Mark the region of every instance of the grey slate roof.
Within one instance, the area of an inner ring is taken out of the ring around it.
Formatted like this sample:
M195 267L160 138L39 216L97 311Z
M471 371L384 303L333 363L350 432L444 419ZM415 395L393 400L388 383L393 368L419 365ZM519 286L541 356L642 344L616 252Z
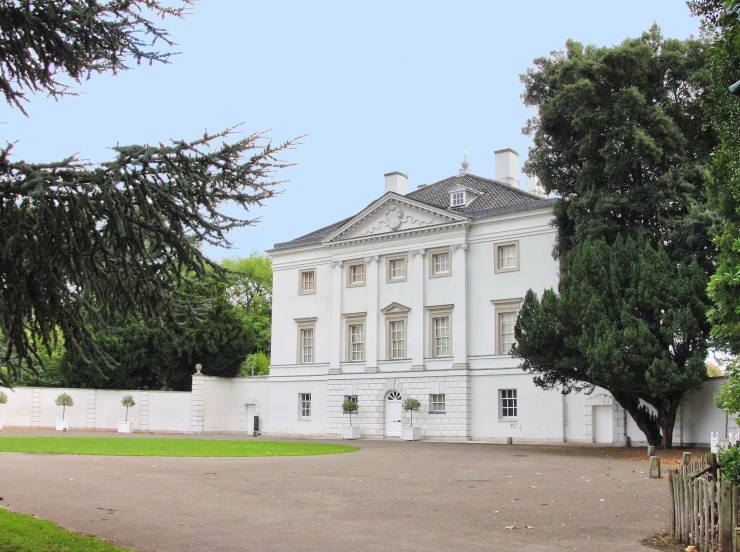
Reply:
M496 214L503 208L537 202L537 206L545 206L552 204L555 200L548 200L500 182L470 174L465 175L453 176L409 193L404 196L417 201L441 209L475 218ZM352 219L355 215L347 218L290 241L275 244L274 248L279 249L320 243L328 236ZM449 194L450 190L459 185L482 193L467 206L451 208ZM532 203L531 208L537 207Z

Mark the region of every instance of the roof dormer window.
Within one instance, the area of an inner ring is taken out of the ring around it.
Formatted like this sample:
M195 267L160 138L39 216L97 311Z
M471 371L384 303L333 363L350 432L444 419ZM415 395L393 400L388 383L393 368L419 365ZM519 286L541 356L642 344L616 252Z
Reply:
M451 193L451 207L463 206L466 204L465 191L459 191Z

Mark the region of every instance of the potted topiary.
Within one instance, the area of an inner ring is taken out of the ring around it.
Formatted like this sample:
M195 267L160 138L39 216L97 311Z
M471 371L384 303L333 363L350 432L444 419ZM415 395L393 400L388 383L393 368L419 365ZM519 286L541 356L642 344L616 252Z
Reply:
M411 441L420 440L421 436L421 431L419 427L413 427L413 412L418 412L422 404L418 400L411 398L407 398L403 404L403 410L410 413L410 424L407 426L403 426L402 431L402 440L407 440Z
M350 425L343 425L343 439L359 439L361 435L361 428L358 426L353 426L352 421L352 413L358 411L358 403L347 398L342 405L343 411L346 415L348 413L350 417Z
M72 397L65 393L61 393L55 400L55 405L63 407L63 413L62 418L57 418L56 425L56 430L61 431L68 431L69 427L69 420L65 418L66 411L66 407L70 407L74 406L74 402Z
M136 403L131 395L127 395L122 398L121 402L122 406L126 407L126 416L124 421L118 421L118 433L132 433L132 429L133 421L128 421L128 412L129 408L135 406Z
M0 405L2 405L7 404L8 398L7 394L4 392L0 391ZM0 429L3 429L3 418L4 417L0 416Z

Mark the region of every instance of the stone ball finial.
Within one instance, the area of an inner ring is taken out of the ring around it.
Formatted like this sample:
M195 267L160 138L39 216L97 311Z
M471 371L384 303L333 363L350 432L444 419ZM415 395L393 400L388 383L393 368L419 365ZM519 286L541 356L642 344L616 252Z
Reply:
M197 374L201 374L202 369L202 365L199 363L195 365L196 372Z
M461 165L463 169L467 169L469 167L469 163L465 160L461 163Z

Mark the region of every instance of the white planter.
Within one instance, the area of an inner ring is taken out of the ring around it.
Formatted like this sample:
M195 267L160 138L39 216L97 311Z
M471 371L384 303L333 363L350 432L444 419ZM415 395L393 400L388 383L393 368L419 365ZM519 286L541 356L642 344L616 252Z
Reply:
M421 429L418 427L403 426L402 431L401 439L408 441L415 441L421 439Z
M118 433L132 433L132 428L133 424L132 420L127 422L118 420Z
M358 439L361 437L361 430L360 426L356 426L344 425L343 428L343 439L347 440Z
M4 425L3 427L3 419L4 418L0 417L0 429L3 429Z
M57 418L56 423L56 430L59 431L68 431L69 429L69 420L67 419Z

